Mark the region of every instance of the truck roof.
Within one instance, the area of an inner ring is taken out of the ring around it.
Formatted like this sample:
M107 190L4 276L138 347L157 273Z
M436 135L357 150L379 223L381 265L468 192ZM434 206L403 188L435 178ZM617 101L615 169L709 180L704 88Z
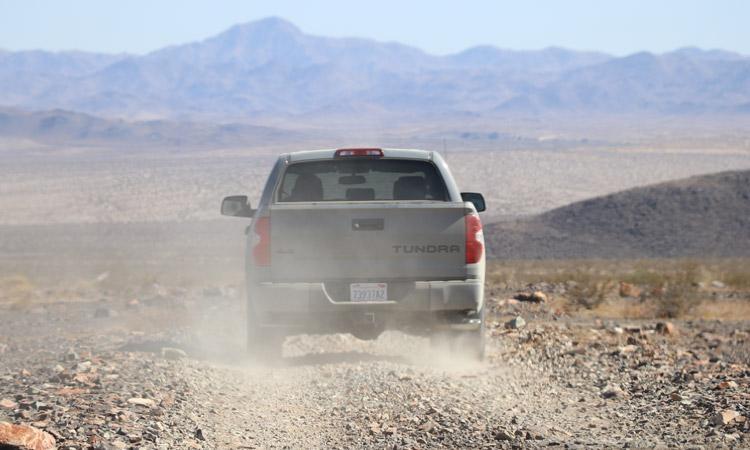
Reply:
M382 148L383 153L385 158L400 158L424 160L432 160L435 152L415 149ZM299 151L282 155L283 158L288 158L290 162L294 162L316 160L332 159L337 149L325 149L321 150Z

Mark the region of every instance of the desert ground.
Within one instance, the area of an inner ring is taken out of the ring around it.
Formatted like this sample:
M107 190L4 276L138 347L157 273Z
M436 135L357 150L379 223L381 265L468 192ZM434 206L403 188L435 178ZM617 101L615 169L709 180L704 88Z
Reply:
M493 261L488 268L489 350L486 362L463 361L430 349L426 339L389 331L371 343L346 335L289 337L279 364L260 365L244 358L242 264L245 221L216 217L222 195L247 193L255 200L273 158L271 154L233 154L160 155L140 158L80 155L3 155L0 195L0 422L28 425L50 434L60 448L374 448L489 447L493 448L748 447L750 439L750 264L749 260ZM484 191L492 211L486 219L524 215L625 188L701 173L750 167L746 151L645 150L453 152L447 156L462 189Z
M218 204L223 196L231 194L246 194L256 203L269 171L281 149L193 151L172 154L158 151L142 152L130 149L106 152L77 148L47 149L40 151L28 151L0 141L0 161L3 177L0 186L0 225L83 223L196 222L216 219ZM515 217L538 213L573 202L634 187L696 175L729 170L750 169L750 147L693 149L679 150L649 146L633 148L596 149L586 148L566 150L522 149L483 151L448 148L445 153L441 145L419 146L415 147L443 152L461 189L483 192L490 207L484 217L485 222L504 217ZM311 149L303 147L290 147L287 151Z
M29 424L52 435L61 448L187 448L370 447L421 448L444 447L542 448L679 446L684 447L742 447L748 444L750 404L750 272L721 272L722 263L701 262L701 276L725 278L691 287L687 307L646 291L662 277L681 276L697 262L682 262L666 268L660 260L609 264L593 261L574 273L563 263L493 263L489 279L489 352L486 362L464 361L430 349L427 339L389 332L369 343L346 335L289 337L282 362L260 366L245 359L242 348L243 289L236 285L167 285L152 279L124 286L106 273L73 286L38 287L25 278L5 278L3 288L0 384L0 421ZM604 288L598 280L631 280Z

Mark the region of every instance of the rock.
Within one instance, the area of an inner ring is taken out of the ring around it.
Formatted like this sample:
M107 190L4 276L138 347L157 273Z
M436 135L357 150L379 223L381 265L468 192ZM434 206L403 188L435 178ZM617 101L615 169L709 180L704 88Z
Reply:
M638 349L638 345L629 344L624 346L619 347L616 351L617 354L629 354L634 352Z
M620 297L627 298L635 298L640 297L642 293L640 288L639 288L633 284L624 282L620 282L619 287L619 293Z
M55 439L50 434L33 427L25 425L16 425L4 422L0 422L0 448L4 448L8 447L12 449L27 450L54 450L56 447Z
M671 322L660 322L656 324L656 332L666 335L677 335L677 329L675 325Z
M161 356L166 359L171 360L178 360L182 359L187 358L187 353L184 351L178 348L166 347L161 348Z
M526 430L526 433L525 438L528 440L542 440L544 439L547 432L546 430L538 428L530 428Z
M516 316L516 317L505 323L505 328L508 329L518 329L522 328L526 325L526 321L520 316Z
M96 277L95 280L98 283L100 283L108 279L110 275L110 273L108 272L103 272Z
M428 419L427 421L419 426L420 431L428 432L432 431L435 427L436 425L434 421Z
M155 401L151 399L141 398L131 398L126 401L129 403L135 405L147 407L151 407L155 406Z
M9 409L16 409L19 405L14 401L10 399L5 398L1 400L0 401L0 408Z
M8 349L8 348L7 344L4 344L0 343L0 355L6 353Z
M530 293L528 292L521 292L516 294L513 298L520 301L525 302L542 303L547 301L547 296L544 292L540 291L535 291Z
M738 383L734 381L730 380L731 381L723 381L719 383L718 388L722 390L729 389L733 389L738 387Z
M715 280L711 282L711 285L713 288L722 289L726 288L726 284L720 281L716 280Z
M82 385L90 386L94 386L97 378L93 374L83 373L76 373L71 380Z
M724 435L724 440L729 443L734 443L740 439L740 437L739 433L729 433Z
M512 434L505 430L499 430L495 435L495 439L499 441L510 441L514 439L515 438L514 434Z
M195 438L201 441L205 441L206 439L202 430L203 429L197 428L196 429L194 433Z
M629 397L626 392L622 390L619 386L613 385L607 385L601 392L601 396L606 399L621 399Z
M129 308L137 308L140 304L140 302L137 298L133 298L126 303L126 307Z
M79 356L73 349L69 349L67 353L65 354L64 359L66 361L73 361L78 360Z
M726 425L730 423L734 420L741 416L737 411L731 410L725 410L710 417L710 422L715 425Z
M77 364L76 363L75 372L87 372L91 370L93 365L91 361L84 361L82 362Z
M68 387L64 387L55 391L56 395L65 397L66 396L78 396L86 392L86 390L81 388Z

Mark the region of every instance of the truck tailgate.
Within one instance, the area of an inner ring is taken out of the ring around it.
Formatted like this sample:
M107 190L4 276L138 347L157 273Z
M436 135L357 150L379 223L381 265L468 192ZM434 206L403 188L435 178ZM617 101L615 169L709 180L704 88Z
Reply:
M336 280L450 280L466 278L464 221L465 207L462 203L440 202L417 203L413 202L369 202L365 203L338 202L321 204L275 204L270 207L271 249L271 278L277 282L325 281Z

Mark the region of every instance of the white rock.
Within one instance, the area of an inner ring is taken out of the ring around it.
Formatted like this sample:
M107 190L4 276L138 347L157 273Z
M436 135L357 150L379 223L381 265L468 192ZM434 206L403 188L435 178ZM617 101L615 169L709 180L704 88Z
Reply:
M171 360L176 360L183 359L187 357L187 353L181 349L168 347L161 348L161 354L163 358Z
M516 317L505 323L505 328L510 329L518 329L522 328L526 325L526 321L520 316L516 316Z
M131 398L127 400L128 403L140 406L148 407L152 407L156 404L154 400L150 399L143 398L139 398L135 397L137 398Z

